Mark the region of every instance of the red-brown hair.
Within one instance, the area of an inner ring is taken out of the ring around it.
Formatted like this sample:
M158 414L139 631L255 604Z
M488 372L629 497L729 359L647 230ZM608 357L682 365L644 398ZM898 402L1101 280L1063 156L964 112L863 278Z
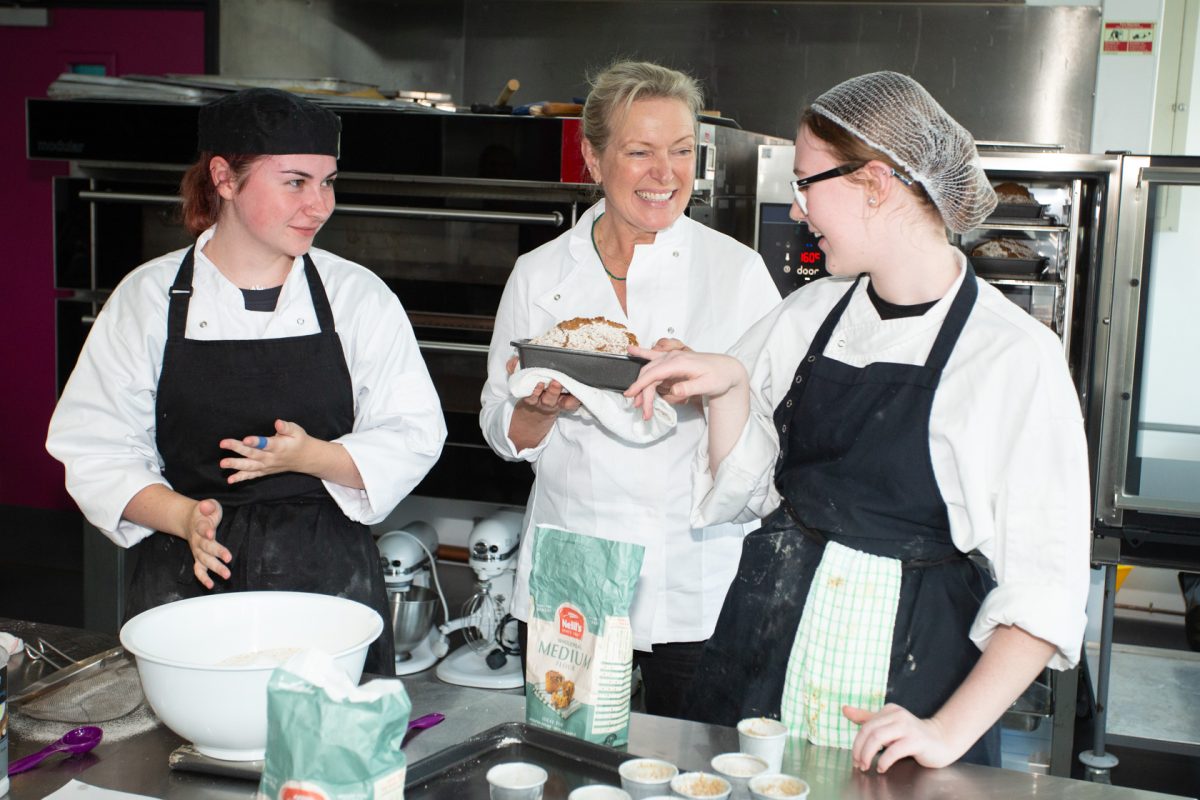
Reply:
M217 222L223 201L210 175L210 163L214 157L222 157L229 163L235 184L239 184L254 163L265 156L258 154L223 155L205 151L201 153L198 161L185 172L181 182L180 192L182 199L181 219L184 225L194 238Z

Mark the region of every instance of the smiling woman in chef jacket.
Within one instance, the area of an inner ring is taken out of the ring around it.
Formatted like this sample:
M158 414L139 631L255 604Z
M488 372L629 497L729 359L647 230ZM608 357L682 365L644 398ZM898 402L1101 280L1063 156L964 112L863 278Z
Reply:
M583 113L583 156L592 177L605 194L568 232L517 260L498 309L482 400L481 428L492 449L504 459L531 461L537 476L529 499L513 601L513 615L525 622L529 614L528 578L535 526L545 523L588 535L635 542L647 548L631 611L636 663L641 667L648 711L676 717L703 642L710 635L735 568L745 524L694 526L690 520L690 461L706 430L702 411L695 405L678 406L678 427L664 438L646 445L630 444L600 426L557 381L538 386L529 398L518 400L509 393L508 376L516 365L511 340L536 336L569 318L601 316L629 327L641 341L666 349L684 346L723 351L780 301L778 293L760 257L753 250L684 216L695 176L696 120L701 98L697 82L680 72L645 62L617 62L596 76Z
M251 88L200 109L199 160L182 179L183 215L196 245L143 264L121 282L101 311L51 421L47 449L66 466L66 486L89 520L116 542L139 553L125 616L171 601L213 592L263 589L317 592L359 600L389 619L385 585L368 524L382 520L436 462L446 435L439 402L404 311L389 287L363 267L312 247L312 240L333 211L341 121L328 110L282 91ZM390 624L368 654L368 671L394 673Z
M946 228L963 233L980 224L997 204L969 134L909 77L885 71L851 79L821 95L803 116L796 141L793 218L809 224L833 277L800 288L745 336L729 355L643 352L654 360L631 388L645 409L659 381L670 381L675 399L704 395L710 415L708 440L696 459L698 524L763 516L763 527L746 538L738 572L692 689L692 717L730 725L748 716L780 716L794 734L824 745L852 748L855 765L867 770L879 751L880 772L907 755L930 767L961 760L999 765L999 717L1046 666L1068 669L1080 658L1088 582L1089 536L1088 461L1080 408L1058 337L976 276L964 255L947 241ZM990 571L966 555L976 550L990 561Z

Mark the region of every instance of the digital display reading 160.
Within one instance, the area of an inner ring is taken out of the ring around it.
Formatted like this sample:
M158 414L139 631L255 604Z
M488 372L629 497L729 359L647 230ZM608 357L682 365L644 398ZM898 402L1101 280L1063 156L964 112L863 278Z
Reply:
M806 224L796 222L790 218L790 199L788 203L761 203L759 207L759 225L757 247L781 294L785 297L799 287L828 274L824 267L824 254L818 247L818 239L811 234Z

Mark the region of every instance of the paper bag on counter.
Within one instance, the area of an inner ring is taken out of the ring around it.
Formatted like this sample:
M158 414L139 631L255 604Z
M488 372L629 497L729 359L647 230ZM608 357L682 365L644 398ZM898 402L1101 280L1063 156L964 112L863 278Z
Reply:
M528 628L528 651L526 657L526 715L528 723L610 746L620 746L628 742L633 647L629 613L645 552L641 545L576 534L547 526L536 527L529 583L532 605Z
M265 762L258 797L279 800L396 800L402 799L406 772L406 758L401 749L411 709L410 699L399 679L378 679L356 687L330 656L313 650L297 654L273 672L268 684L268 733Z

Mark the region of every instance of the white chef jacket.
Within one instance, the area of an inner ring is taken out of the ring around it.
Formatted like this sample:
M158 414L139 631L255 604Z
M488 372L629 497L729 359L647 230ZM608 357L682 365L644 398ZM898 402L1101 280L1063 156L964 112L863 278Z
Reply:
M120 518L132 496L151 484L167 485L155 439L155 401L167 334L168 292L185 254L185 248L162 256L135 269L121 281L100 312L50 422L47 450L66 465L66 487L88 519L119 545L130 547L154 531ZM326 292L351 378L354 403L353 431L334 440L347 449L364 481L363 491L324 481L324 485L348 518L367 524L382 521L435 464L447 434L438 397L399 299L379 278L364 267L314 247L310 253ZM188 340L270 339L314 334L319 328L301 257L295 259L273 312L246 311L242 291L222 275L201 249L215 232L215 226L200 235L195 250L193 288L186 329ZM228 431L232 439L259 432Z
M590 238L594 220L604 209L603 200L584 214L572 230L518 259L501 300L489 353L488 380L482 392L481 428L492 450L509 461L531 461L537 476L528 502L511 613L527 622L529 611L528 581L534 527L543 523L590 535L644 545L644 561L630 614L635 648L648 651L653 643L700 641L710 636L739 559L742 535L756 524L691 525L691 457L707 432L702 413L692 404L676 406L679 421L674 432L649 445L634 445L615 437L587 414L563 413L540 445L519 451L507 435L516 400L509 394L506 361L515 353L510 341L541 334L567 318L601 316L627 325L647 348L663 337L677 338L694 349L724 351L781 299L758 253L683 215L651 244L636 245L626 284L628 316L621 308Z
M971 639L983 650L997 625L1014 625L1058 647L1049 665L1059 670L1074 666L1080 655L1084 627L1090 552L1088 458L1080 406L1058 338L983 280L977 279L979 295L935 391L930 423L930 452L937 485L947 505L952 539L961 552L977 550L990 560L998 585L985 599L970 631ZM713 478L708 468L707 439L693 462L696 496L695 525L765 516L779 505L773 470L780 446L772 414L790 387L800 361L830 310L851 286L847 279L824 279L796 291L744 336L733 351L750 373L751 415L742 435ZM859 368L878 362L924 364L965 272L965 257L959 256L962 273L947 294L922 316L882 321L867 294L864 278L831 336L823 355Z

